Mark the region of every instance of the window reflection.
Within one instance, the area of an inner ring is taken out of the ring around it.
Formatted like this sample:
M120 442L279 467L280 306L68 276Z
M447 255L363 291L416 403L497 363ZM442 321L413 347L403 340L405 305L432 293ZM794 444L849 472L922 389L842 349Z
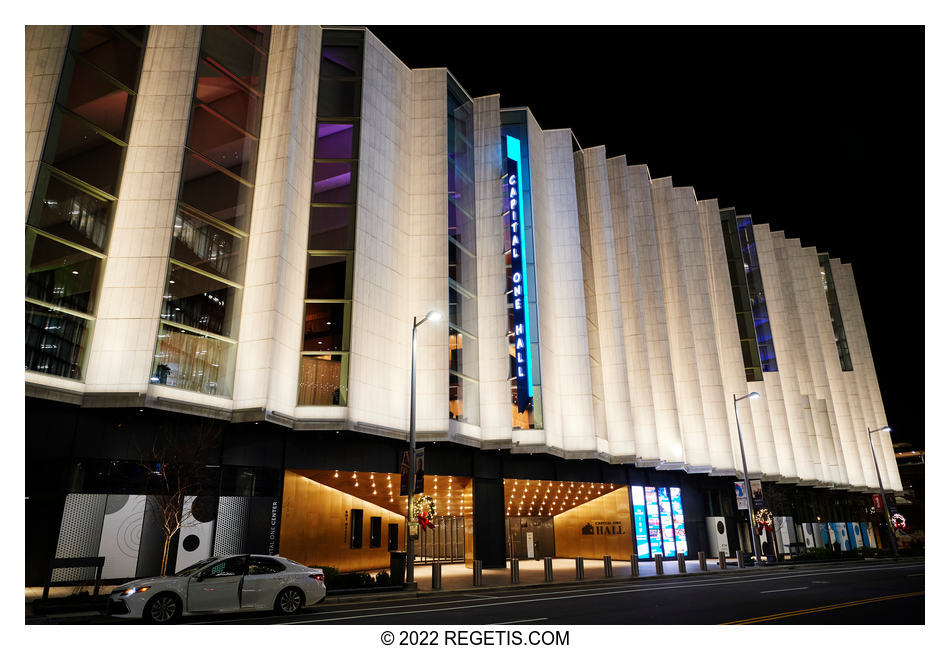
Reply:
M98 133L82 120L57 109L54 115L52 128L57 137L55 146L48 161L57 168L109 194L116 195L124 152L124 148Z
M345 404L345 387L340 380L345 374L344 368L347 355L334 355L303 356L301 362L298 396L298 403L302 405L338 405Z
M344 325L345 305L341 303L307 303L305 312L303 346L304 351L324 352L329 351L340 351L344 349Z
M131 119L132 98L127 92L108 80L95 68L81 59L68 54L64 71L64 76L71 74L72 78L68 88L63 89L65 96L61 103L67 108L96 125L104 129L119 139L126 140Z
M250 133L257 135L259 130L261 98L244 88L234 79L201 59L198 64L195 97L216 112Z
M347 264L347 256L320 256L310 255L308 261L307 290L306 299L346 299L350 297L346 286L348 277Z
M26 303L25 316L26 369L55 375L72 379L81 379L81 368L88 329L87 320L48 308Z
M316 162L314 165L312 203L355 203L356 188L355 177L355 163L347 162Z
M308 250L351 250L353 246L353 229L355 213L355 208L351 206L319 206L311 208L310 219Z
M172 254L173 258L200 269L206 270L222 277L239 281L238 265L231 263L243 258L244 239L211 225L190 212L185 208L181 208L176 216Z
M334 123L320 122L317 128L317 139L314 158L322 159L355 158L358 144L355 138L356 130L353 123Z
M150 382L213 395L231 396L231 381L230 370L233 366L234 346L228 342L162 324L159 331L157 348Z
M186 155L182 176L181 200L191 206L219 220L243 231L247 230L248 214L250 210L251 188L213 167L196 155Z
M130 88L136 88L141 56L141 47L125 39L115 30L107 26L85 26L74 28L78 35L78 44L74 47L82 57Z
M250 175L254 170L258 141L244 133L204 105L196 102L192 115L192 125L189 131L188 147L201 154L212 162L236 174L248 182L254 182Z
M33 246L27 251L28 257L26 291L28 297L77 311L91 313L95 300L95 292L98 282L99 258L39 235L31 236Z
M162 308L162 319L196 328L223 336L232 336L235 325L235 307L238 297L238 290L215 279L172 264L170 268L168 282Z
M44 169L40 173L39 189L46 181L46 190L38 204L39 209L31 215L30 223L49 233L94 250L104 251L113 203L96 197Z

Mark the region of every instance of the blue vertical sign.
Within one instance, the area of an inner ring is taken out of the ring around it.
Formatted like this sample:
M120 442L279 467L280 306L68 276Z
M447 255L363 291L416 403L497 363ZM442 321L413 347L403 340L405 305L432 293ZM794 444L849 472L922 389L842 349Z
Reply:
M648 531L644 493L644 488L641 486L631 486L631 499L633 507L633 516L635 535L637 556L641 559L649 559L650 555L650 550L648 538Z
M533 394L532 368L530 352L529 321L526 291L526 267L523 244L523 211L521 203L521 144L519 139L506 135L506 174L504 178L505 214L509 238L512 271L510 285L512 295L515 356L515 367L518 397L518 413L524 412L530 407Z

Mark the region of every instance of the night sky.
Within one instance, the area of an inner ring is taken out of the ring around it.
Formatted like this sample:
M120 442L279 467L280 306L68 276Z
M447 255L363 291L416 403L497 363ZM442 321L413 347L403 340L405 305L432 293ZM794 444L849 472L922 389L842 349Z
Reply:
M652 178L671 176L676 186L694 186L698 199L718 198L720 207L734 207L741 213L853 265L883 399L894 441L924 447L924 31L919 27L803 28L389 27L369 27L408 67L447 67L472 97L500 93L502 107L529 107L543 129L571 128L583 147L605 145L608 157L626 154L628 164L648 164Z

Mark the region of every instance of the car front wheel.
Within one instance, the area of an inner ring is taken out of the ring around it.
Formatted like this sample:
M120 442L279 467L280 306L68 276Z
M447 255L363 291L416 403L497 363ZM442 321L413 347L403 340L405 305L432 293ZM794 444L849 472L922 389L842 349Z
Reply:
M304 603L304 594L298 589L293 587L289 587L280 592L277 597L275 603L275 609L278 613L285 614L293 614L299 611Z
M170 593L161 593L150 599L145 608L144 613L144 617L147 622L159 624L169 623L178 617L181 613L181 604L177 597Z

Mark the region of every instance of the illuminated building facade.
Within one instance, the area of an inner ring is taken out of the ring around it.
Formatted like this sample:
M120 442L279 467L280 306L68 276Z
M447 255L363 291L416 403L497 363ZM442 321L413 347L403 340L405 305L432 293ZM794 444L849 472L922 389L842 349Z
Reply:
M818 521L868 522L863 504L877 484L866 431L887 424L851 267L664 179L599 147L581 148L569 129L544 130L525 108L504 108L498 95L473 98L445 68L409 69L366 29L316 26L28 27L26 29L26 333L28 582L36 583L51 556L107 555L107 577L141 576L155 569L141 450L169 433L216 427L219 444L202 459L211 488L176 543L176 566L216 552L263 551L348 570L388 567L389 551L402 548L405 501L398 496L400 457L408 435L411 319L437 309L445 318L419 328L417 430L426 454L425 491L438 502L437 529L420 540L423 557L503 565L506 557L629 555L713 550L707 520L722 517L730 550L746 544L732 488L741 466L732 398L756 391L762 398L737 405L751 475L767 483L772 510L798 525ZM886 490L902 490L888 433L880 431L875 444ZM130 542L121 535L130 520L143 531Z

